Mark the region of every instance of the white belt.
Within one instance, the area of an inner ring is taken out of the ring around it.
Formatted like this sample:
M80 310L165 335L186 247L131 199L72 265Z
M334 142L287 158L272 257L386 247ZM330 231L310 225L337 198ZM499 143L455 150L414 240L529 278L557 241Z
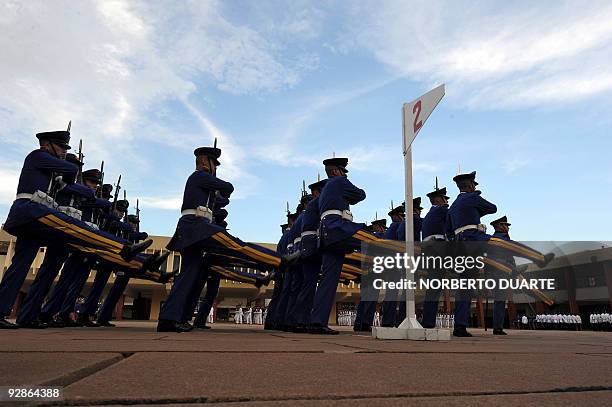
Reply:
M430 235L423 239L423 241L438 240L446 240L446 239L445 235L439 234L433 234L435 235Z
M332 215L338 215L342 217L343 219L347 220L352 221L353 219L352 213L348 210L339 210L331 209L333 210L328 210L323 212L320 217L321 221L322 220L327 216Z
M78 220L81 220L82 216L82 211L70 206L58 206L57 210L69 216Z
M457 234L461 233L467 230L471 230L475 229L484 232L486 232L486 225L482 224L478 224L480 225L466 225L462 227L458 228L454 230L454 233Z
M211 223L213 219L213 214L211 210L207 207L203 206L199 206L195 209L186 209L180 212L183 216L188 215L194 215L197 217L202 217L208 219Z
M26 193L20 193L16 195L16 199L28 199L33 202L43 205L52 209L57 209L58 205L53 198L46 193L39 190L32 194Z
M16 199L27 199L31 200L33 196L33 194L25 193L20 193L16 195Z
M318 236L318 231L305 231L301 233L301 238L304 238L305 236L314 235Z

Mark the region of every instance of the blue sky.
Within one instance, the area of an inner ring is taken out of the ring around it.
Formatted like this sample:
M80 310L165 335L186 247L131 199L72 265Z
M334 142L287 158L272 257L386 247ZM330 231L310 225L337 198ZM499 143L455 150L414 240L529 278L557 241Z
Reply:
M23 157L37 145L33 133L62 128L72 119L74 144L83 138L88 169L105 159L107 180L115 180L121 172L129 199L141 198L143 229L152 234L170 235L176 226L184 183L194 166L193 148L218 140L223 152L219 176L235 184L236 190L229 208L230 232L247 241L277 241L286 203L296 206L303 179L310 183L323 171L321 161L333 154L349 156L350 179L367 192L367 199L352 209L358 221L370 221L387 213L391 200L399 204L403 198L403 164L401 150L401 106L439 83L446 83L446 95L413 144L415 195L424 196L433 186L436 175L455 197L457 192L451 181L459 166L466 171L477 170L482 193L513 221L513 237L522 240L609 240L612 173L609 157L612 95L612 6L607 2L393 2L211 1L189 2L1 2L0 7L0 47L4 55L0 70L0 219L6 218Z

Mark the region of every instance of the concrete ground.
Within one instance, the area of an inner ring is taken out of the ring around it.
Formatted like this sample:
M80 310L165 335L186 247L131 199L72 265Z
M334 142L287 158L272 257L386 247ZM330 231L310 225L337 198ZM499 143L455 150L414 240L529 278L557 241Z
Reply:
M59 405L196 404L213 403L222 406L383 406L406 405L431 406L497 405L512 406L612 405L612 334L600 332L512 331L505 337L493 337L490 331L472 330L476 337L440 342L377 341L366 335L357 335L345 328L339 337L263 331L260 327L214 324L212 330L180 334L156 333L151 322L119 322L117 328L88 328L0 331L0 386L19 385L46 385L63 386L65 400Z

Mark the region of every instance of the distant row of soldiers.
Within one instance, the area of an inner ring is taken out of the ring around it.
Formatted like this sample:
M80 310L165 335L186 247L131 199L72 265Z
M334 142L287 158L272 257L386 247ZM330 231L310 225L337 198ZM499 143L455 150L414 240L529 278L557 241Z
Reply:
M333 307L338 281L361 280L362 294L368 276L363 267L364 256L360 251L364 244L378 246L399 252L404 251L406 237L405 204L392 208L388 215L392 221L388 228L385 220L376 220L369 226L354 222L349 208L365 199L366 193L348 180L348 158L334 158L322 161L328 178L309 185L310 194L303 194L295 212L288 214L286 224L281 225L283 233L277 245L279 254L293 259L289 267L275 275L275 285L265 328L296 332L306 332L318 334L338 334L328 326L328 318ZM439 242L477 242L473 247L465 245L469 254L474 256L487 252L496 254L484 259L488 272L506 276L522 276L514 260L515 256L531 260L540 267L545 267L555 256L551 253L545 255L526 246L511 240L508 233L510 224L504 216L491 223L496 231L492 236L481 223L481 217L497 212L496 206L484 199L476 188L476 172L456 175L453 179L460 192L456 200L449 206L446 188L438 188L427 194L432 206L425 218L421 218L421 198L415 198L413 205L414 242L419 242L415 248L416 253ZM455 293L454 325L453 334L460 337L471 336L467 330L472 292L464 290ZM391 292L382 304L382 327L397 327L405 318L405 305L397 292ZM354 323L354 331L371 331L377 305L377 301L365 301L363 294ZM423 327L435 329L440 290L428 290L425 297ZM506 293L497 292L495 306L494 333L502 336ZM432 270L429 278L441 277L445 270Z

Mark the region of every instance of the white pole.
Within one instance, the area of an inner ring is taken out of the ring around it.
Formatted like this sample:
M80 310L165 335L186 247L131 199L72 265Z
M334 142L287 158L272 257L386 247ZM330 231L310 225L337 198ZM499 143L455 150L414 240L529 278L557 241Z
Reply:
M404 156L405 172L405 229L406 253L409 257L414 256L414 233L413 210L412 161L412 151L411 146L407 146ZM408 329L423 328L416 319L415 296L414 290L408 288L405 293L406 307L406 319L400 324L399 328L404 329ZM410 282L414 281L414 271L406 267L406 281Z

